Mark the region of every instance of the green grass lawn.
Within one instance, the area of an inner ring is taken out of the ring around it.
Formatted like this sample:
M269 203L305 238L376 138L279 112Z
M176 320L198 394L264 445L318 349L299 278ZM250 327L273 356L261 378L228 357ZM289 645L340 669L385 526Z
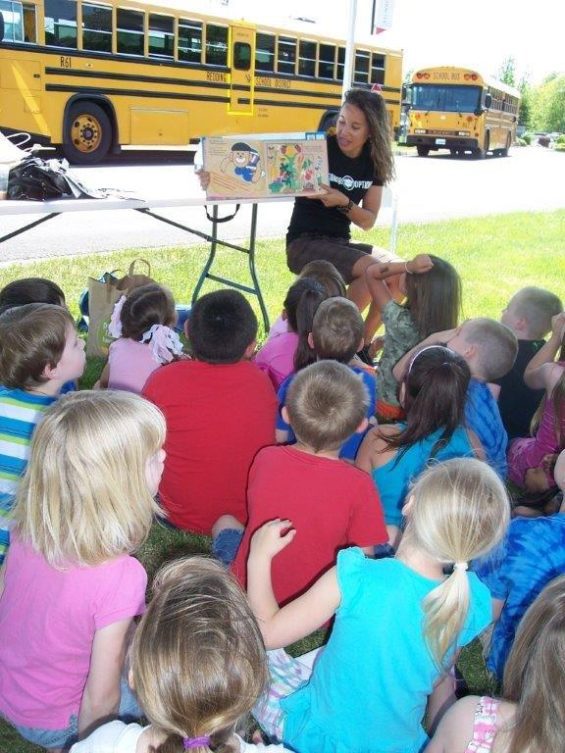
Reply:
M400 226L397 252L407 259L418 253L432 253L448 260L459 270L463 281L463 314L465 318L480 315L497 318L513 293L527 284L547 287L565 300L565 254L563 243L565 224L565 210L546 213L520 213L421 225L409 224ZM140 257L151 262L154 278L171 289L177 301L187 303L207 255L203 244L181 248L141 249L72 258L56 258L35 262L7 264L0 268L0 287L17 277L42 276L55 280L65 291L72 313L78 316L78 296L86 286L88 275L98 277L103 271L119 269L125 272L131 260ZM286 267L283 240L259 240L256 254L257 270L271 321L278 316L286 290L293 278ZM139 554L151 577L162 562L178 556L209 551L209 540L205 537L182 533L155 525L148 540ZM492 685L484 667L479 646L477 641L463 651L459 664L471 689L476 692L492 692ZM220 250L215 271L248 284L247 256L228 250ZM41 749L21 741L8 725L0 723L0 753L32 753ZM358 236L365 241L384 246L388 245L388 229L379 229ZM102 367L102 360L90 360L82 385L91 386ZM323 636L318 634L294 648L297 653L308 650L321 641ZM205 291L220 287L214 283L206 283Z

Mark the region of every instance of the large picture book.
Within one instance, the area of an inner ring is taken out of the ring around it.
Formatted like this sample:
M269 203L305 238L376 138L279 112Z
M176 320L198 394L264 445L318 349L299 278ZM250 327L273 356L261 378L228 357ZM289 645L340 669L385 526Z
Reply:
M210 173L210 180L207 190L207 198L217 199L270 198L280 196L310 196L325 193L322 184L328 184L328 167L326 139L324 133L263 134L223 137L207 137L203 139L203 169Z

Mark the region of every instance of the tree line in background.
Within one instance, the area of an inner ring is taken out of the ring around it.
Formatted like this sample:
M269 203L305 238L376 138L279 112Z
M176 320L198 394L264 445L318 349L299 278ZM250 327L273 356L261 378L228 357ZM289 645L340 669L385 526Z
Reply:
M529 83L526 76L518 79L516 71L516 60L512 57L507 57L502 64L497 77L503 82L518 89L522 97L519 116L519 125L523 125L529 130L536 131L565 133L565 75L556 73L549 75L541 84L534 86Z

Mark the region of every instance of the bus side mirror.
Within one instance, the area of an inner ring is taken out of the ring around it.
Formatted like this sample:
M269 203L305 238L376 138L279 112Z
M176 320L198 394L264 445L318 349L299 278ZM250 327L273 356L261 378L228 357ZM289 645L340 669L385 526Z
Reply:
M486 109L490 109L492 105L492 96L490 93L486 93L484 101L484 105Z

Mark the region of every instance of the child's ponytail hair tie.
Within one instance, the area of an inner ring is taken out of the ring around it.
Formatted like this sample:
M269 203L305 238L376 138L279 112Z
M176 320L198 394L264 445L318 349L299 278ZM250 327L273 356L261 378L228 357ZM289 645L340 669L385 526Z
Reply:
M116 303L113 309L108 329L110 336L116 339L120 338L122 335L122 331L121 314L123 306L126 300L126 296L122 295Z
M467 571L468 569L468 563L464 561L460 561L462 562L455 562L453 566L453 570L456 571L456 570Z
M167 326L162 324L156 324L143 334L141 341L143 343L150 343L152 348L152 353L154 360L161 364L170 363L175 355L182 355L182 344L177 333Z
M198 737L190 738L183 738L183 749L187 750L200 747L208 746L210 742L210 736L207 735Z

